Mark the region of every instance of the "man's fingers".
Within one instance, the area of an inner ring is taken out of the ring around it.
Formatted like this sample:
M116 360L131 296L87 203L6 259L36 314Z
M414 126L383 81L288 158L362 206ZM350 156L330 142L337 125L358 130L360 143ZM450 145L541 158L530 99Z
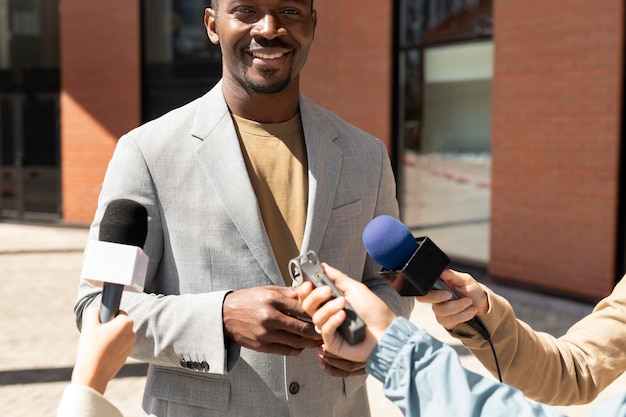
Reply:
M365 370L366 362L355 362L343 359L329 352L322 345L318 350L318 355L321 359L322 367L329 374L336 377L346 377L365 374Z

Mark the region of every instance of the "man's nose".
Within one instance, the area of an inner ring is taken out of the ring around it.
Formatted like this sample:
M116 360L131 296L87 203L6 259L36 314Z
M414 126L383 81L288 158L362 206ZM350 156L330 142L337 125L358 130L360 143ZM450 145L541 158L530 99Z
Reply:
M273 13L269 12L264 14L260 19L255 22L251 30L251 36L261 36L267 39L272 39L279 36L283 36L286 32L286 30L282 25L279 17Z

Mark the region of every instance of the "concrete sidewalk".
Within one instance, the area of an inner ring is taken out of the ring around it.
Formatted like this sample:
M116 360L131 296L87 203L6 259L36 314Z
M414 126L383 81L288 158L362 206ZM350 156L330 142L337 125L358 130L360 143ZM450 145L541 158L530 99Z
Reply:
M0 367L0 416L22 417L37 415L53 416L63 389L68 383L75 357L75 350L79 334L75 326L72 308L76 295L76 289L87 232L85 227L58 227L0 223L0 278L2 285L0 309L1 346ZM591 311L592 305L565 300L492 284L482 270L454 264L454 269L465 270L486 283L511 301L519 317L537 329L556 335L563 334L570 325ZM146 365L130 359L119 376L110 383L106 395L127 416L139 415ZM456 347L465 366L479 373L486 374L484 368L457 342L448 336L435 321L429 306L418 304L410 319L443 341ZM369 378L370 400L373 416L395 417L402 415L382 394L381 383ZM626 391L626 378L622 377L601 394L600 400ZM559 408L571 417L588 416L592 405Z

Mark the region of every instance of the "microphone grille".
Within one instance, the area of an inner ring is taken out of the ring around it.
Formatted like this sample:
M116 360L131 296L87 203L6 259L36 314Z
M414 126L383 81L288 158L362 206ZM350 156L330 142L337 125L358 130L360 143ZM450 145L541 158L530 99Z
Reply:
M143 248L147 234L147 211L145 207L135 201L128 199L117 199L110 202L106 208L100 224L99 235L99 240L108 242L135 246Z

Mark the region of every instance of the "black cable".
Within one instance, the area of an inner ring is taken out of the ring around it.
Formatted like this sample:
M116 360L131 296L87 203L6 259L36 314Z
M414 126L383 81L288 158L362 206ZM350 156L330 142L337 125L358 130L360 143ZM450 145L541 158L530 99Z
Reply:
M486 339L489 344L493 354L494 358L494 360L498 376L499 382L503 382L502 378L499 364L494 345L490 339L491 338L486 338Z
M503 382L502 379L500 368L495 348L491 340L491 335L478 318L474 316L474 318L467 322L471 326L488 342L492 351L496 368L498 375L499 382Z

